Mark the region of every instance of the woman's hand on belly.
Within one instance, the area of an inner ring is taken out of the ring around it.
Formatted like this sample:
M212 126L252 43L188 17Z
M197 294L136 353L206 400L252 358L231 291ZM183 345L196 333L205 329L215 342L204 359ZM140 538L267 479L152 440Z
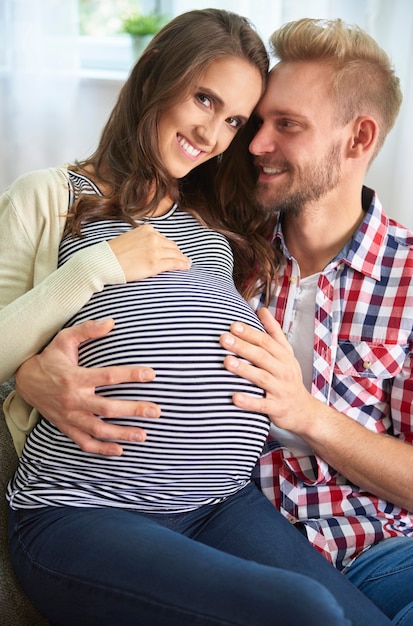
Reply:
M145 224L122 234L108 242L120 265L126 277L126 282L138 281L167 271L189 269L191 265L191 260L181 252L176 243L158 232L150 224Z
M98 322L93 320L62 330L42 352L25 362L16 373L16 388L18 392L29 405L35 407L49 421L87 452L110 456L118 456L122 454L122 446L112 441L125 441L140 442L145 440L145 432L140 428L113 425L97 417L119 417L124 415L151 418L160 417L160 409L155 403L109 399L95 393L96 387L125 382L149 382L155 378L155 373L150 367L140 366L117 366L102 368L86 368L78 366L78 347L84 341L106 335L113 327L113 320L107 319Z

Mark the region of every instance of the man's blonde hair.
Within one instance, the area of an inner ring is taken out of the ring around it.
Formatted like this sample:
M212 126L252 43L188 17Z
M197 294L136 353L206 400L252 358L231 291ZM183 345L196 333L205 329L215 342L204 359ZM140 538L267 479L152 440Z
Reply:
M375 118L379 128L378 139L374 156L378 153L387 135L395 123L402 101L402 96L399 79L395 73L390 58L374 39L358 26L346 24L342 19L328 20L306 18L287 23L273 33L270 39L273 55L281 61L318 61L327 63L331 66L333 74L333 87L336 95L338 122L345 124L358 116L369 115Z

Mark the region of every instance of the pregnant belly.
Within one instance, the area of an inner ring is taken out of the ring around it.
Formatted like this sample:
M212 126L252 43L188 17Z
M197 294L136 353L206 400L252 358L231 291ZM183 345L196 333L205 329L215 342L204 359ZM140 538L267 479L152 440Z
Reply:
M156 373L156 379L149 383L127 383L99 388L98 392L108 397L135 400L147 400L157 403L161 409L161 418L154 420L126 416L112 421L116 423L141 426L148 433L145 443L140 445L139 453L142 462L146 453L150 456L163 449L168 451L168 463L187 461L199 465L214 456L236 465L243 458L242 464L252 469L268 433L269 425L267 416L238 409L232 402L233 393L240 391L259 397L264 394L261 389L226 370L223 363L226 352L219 344L220 335L228 330L233 321L242 321L262 331L262 326L255 314L228 279L199 272L170 272L141 282L107 288L93 298L70 323L75 323L91 318L114 317L115 327L108 336L88 342L80 348L79 363L84 366L97 367L112 365L143 365L152 367Z

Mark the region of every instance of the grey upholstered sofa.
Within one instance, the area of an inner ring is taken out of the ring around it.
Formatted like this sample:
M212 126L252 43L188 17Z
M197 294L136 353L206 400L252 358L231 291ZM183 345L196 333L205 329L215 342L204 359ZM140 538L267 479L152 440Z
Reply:
M7 517L8 507L5 497L5 490L7 483L17 464L17 456L5 421L2 407L4 399L12 389L12 381L0 385L0 473L1 485L0 508L0 623L4 626L47 626L48 622L39 614L29 601L19 585L14 573L9 553L7 535Z

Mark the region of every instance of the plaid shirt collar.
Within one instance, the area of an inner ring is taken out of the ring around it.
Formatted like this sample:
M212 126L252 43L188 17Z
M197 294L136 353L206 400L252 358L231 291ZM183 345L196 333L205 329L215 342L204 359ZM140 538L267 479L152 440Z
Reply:
M330 269L342 263L346 263L355 270L380 281L383 260L386 250L386 240L389 220L383 210L380 202L374 191L364 186L362 190L362 203L365 214L361 223L352 238L329 264ZM276 226L273 241L278 246L285 258L291 260L292 257L288 250L282 229L282 214Z

